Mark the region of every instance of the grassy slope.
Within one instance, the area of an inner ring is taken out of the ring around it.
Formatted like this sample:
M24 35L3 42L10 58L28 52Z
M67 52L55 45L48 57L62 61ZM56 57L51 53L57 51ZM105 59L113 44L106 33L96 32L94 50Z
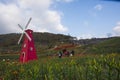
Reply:
M35 45L37 52L40 52L42 50L43 51L47 49L49 49L55 46L56 45L62 43L60 42L69 43L70 42L70 38L73 38L71 36L60 34L46 33L36 33L36 31L33 35L34 40L35 44ZM19 52L21 48L21 46L23 42L23 39L19 45L17 43L20 36L20 34L16 34L14 33L12 34L8 34L0 35L0 54L10 54L19 53Z
M84 50L86 47L86 50L87 48L86 53L104 53L102 54L107 53L120 53L120 37L113 37L115 38L111 38L100 43L93 45L88 45L83 47Z
M54 54L58 52L59 51L52 50L51 47L52 49L55 45L60 46L62 45L61 42L65 42L62 44L66 44L70 43L69 39L72 37L69 36L57 34L43 33L35 33L34 36L35 44L37 52L39 56L44 56ZM68 49L70 52L70 50L74 50L76 54L77 53L98 53L96 54L101 53L99 54L104 53L120 53L120 37L114 37L112 38L106 39L105 41L94 43L96 44L90 44L78 47L79 46L75 47L77 46ZM13 53L18 53L20 51L21 45L18 46L17 43L17 41L20 35L18 34L9 34L7 35L0 35L0 54L4 53L4 52L12 54ZM85 42L89 43L88 41ZM95 42L94 39L93 42ZM45 37L48 36L47 38Z
M92 54L100 54L115 53L120 53L120 38L116 37L112 38L111 38L96 44L92 45L78 46L71 47L66 49L69 51L74 50L76 55L79 56L76 54L81 54L79 55L86 53L87 54L91 53ZM43 57L56 55L55 54L57 55L58 51L62 50L63 49L58 50L50 49L48 50L46 50L38 52L38 56Z

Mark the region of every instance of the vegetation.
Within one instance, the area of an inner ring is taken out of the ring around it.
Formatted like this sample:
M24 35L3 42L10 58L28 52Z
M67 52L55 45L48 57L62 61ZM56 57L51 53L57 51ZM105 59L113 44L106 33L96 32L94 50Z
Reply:
M94 44L90 45L92 44L88 45L86 45L81 48L82 50L86 50L85 53L93 53L97 54L97 53L101 54L112 53L120 53L120 37L112 37L114 38L110 38L101 42Z
M61 59L60 59L56 57L52 57L40 58L39 60L32 62L32 61L28 63L22 64L19 63L15 61L16 62L6 61L1 61L0 64L0 79L6 80L10 79L8 80L120 80L120 55L118 54L109 54L107 55L87 55L71 57L65 57Z
M0 80L120 80L120 41L120 37L116 37L101 39L93 38L95 39L75 40L74 41L74 37L59 34L43 33L34 33L34 35L35 45L37 50L38 60L29 62L24 64L19 63L19 54L21 43L18 47L17 42L17 41L20 35L21 34L12 34L0 35ZM59 50L61 50L66 47L68 51L74 50L75 52L75 56L69 57L64 57L60 59L57 54ZM57 49L53 47L58 46ZM12 54L15 53L17 54Z
M44 50L52 48L56 45L58 45L62 43L71 43L71 39L73 39L73 37L66 35L59 34L45 33L34 33L33 35L35 43L35 44L37 51L37 52L44 51ZM0 54L4 54L8 53L12 54L15 53L19 53L21 47L21 43L19 46L17 43L20 36L20 34L16 34L12 33L14 34L8 34L0 35Z
M35 45L38 55L42 55L43 56L56 53L57 52L50 49L52 49L56 46L62 46L72 44L76 44L78 45L71 48L74 49L76 53L88 53L86 54L91 53L97 54L100 53L98 54L114 53L120 53L120 37L103 38L98 38L86 39L76 40L75 37L74 37L67 35L58 34L46 33L34 33L33 35L35 43ZM20 34L7 34L3 35L0 35L0 54L9 54L7 53L11 54L15 53L17 54L19 53L21 48L21 44L19 45L17 45L17 42L20 36Z

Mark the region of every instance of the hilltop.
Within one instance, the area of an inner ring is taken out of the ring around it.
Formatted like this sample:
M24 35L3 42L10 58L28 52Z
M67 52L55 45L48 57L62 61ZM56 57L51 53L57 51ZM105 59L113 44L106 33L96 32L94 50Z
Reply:
M37 32L33 33L33 36L35 44L36 49L38 54L42 54L47 53L48 56L48 54L52 54L56 53L57 50L53 49L55 48L59 50L60 49L64 48L68 48L68 50L74 49L76 53L80 54L85 53L93 53L97 54L110 53L120 53L120 37L103 38L98 38L86 39L82 39L78 40L74 39L77 37L73 37L69 35L58 34L48 33L47 32L43 33L42 33ZM0 35L0 54L18 54L20 51L23 39L21 42L19 46L17 43L17 42L20 36L20 34L12 33L13 34L8 34Z
M59 44L63 43L67 44L65 43L71 43L71 40L75 37L68 36L70 35L56 34L50 33L44 32L46 33L40 33L36 32L32 34L34 35L33 36L36 48L37 48L37 51L45 49L49 49L55 46L55 45L59 45ZM17 43L20 36L20 34L12 33L13 34L8 34L0 35L0 53L18 53L20 50L22 43L23 39L21 42L19 46Z
M102 41L98 41L99 39L97 39L97 42L94 42L94 44L92 44L92 43L95 40L91 41L91 44L85 45L81 47L80 49L85 52L84 53L95 53L96 54L97 53L97 54L107 54L107 53L120 53L120 37L111 37L111 38L105 38L105 39L102 39ZM84 51L85 50L85 51Z

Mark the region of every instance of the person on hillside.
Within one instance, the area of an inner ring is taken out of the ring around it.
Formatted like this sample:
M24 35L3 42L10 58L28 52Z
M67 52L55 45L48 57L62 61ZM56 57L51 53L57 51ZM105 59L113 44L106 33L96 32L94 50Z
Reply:
M70 53L70 56L74 56L74 51L73 49Z
M63 57L62 56L62 52L60 50L58 54L59 58Z
M74 51L73 49L71 52L71 53L73 56L75 52Z
M64 53L68 58L70 54L69 51L66 50Z

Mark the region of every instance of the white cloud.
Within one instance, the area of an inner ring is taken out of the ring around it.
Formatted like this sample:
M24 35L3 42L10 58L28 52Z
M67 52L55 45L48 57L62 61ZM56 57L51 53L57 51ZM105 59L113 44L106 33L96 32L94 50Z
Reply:
M17 30L16 26L17 24L20 20L19 19L21 16L21 12L16 5L12 4L8 4L7 6L3 4L0 3L0 33L4 33L13 32Z
M82 35L76 38L80 39L90 39L94 37L96 37L92 34L86 33L88 34L80 34Z
M103 38L115 36L111 33L111 35L109 36L105 34L98 35L90 33L84 33L86 34L82 34L76 38L81 39L86 39L99 38Z
M119 25L115 27L114 30L115 31L119 33L120 33L120 25Z
M101 11L103 7L101 4L97 4L94 8L96 10Z
M18 23L22 25L22 26L26 26L25 25L29 17L32 17L32 20L29 26L31 27L28 27L34 30L34 31L38 31L45 32L43 31L56 32L64 32L68 30L67 27L63 26L61 22L61 13L56 10L52 10L50 9L52 6L55 0L18 0L14 1L10 3L5 4L1 2L0 3L0 33L5 33L16 32L20 32L20 30L17 25ZM65 0L63 0L65 1L67 0ZM69 1L71 0L68 0Z
M119 35L120 37L120 20L115 27L113 29L118 37Z
M94 17L98 16L98 14L103 8L104 7L100 4L96 4L98 5L95 5L92 9L88 11L90 15L94 16Z
M118 24L116 25L120 25L120 21L116 23Z

